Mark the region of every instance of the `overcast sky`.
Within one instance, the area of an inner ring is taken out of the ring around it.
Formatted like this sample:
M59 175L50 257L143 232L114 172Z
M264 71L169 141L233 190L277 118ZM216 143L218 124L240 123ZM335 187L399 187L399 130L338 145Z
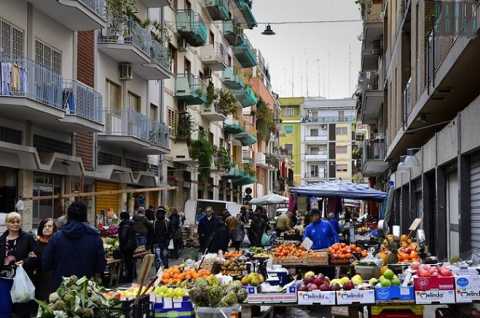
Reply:
M252 31L246 32L254 47L260 49L270 68L273 90L282 96L307 96L307 87L309 96L322 96L330 98L350 97L354 92L360 65L360 52L361 44L359 37L362 31L361 22L352 22L348 23L271 25L277 35L271 36L260 35L266 26L260 25ZM360 19L360 13L354 0L253 0L253 12L258 22L272 22L322 20Z

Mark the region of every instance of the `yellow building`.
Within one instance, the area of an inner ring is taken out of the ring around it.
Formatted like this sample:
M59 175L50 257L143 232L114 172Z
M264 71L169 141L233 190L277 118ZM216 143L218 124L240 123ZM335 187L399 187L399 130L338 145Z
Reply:
M295 185L300 185L301 181L301 106L304 102L304 97L289 97L287 98L280 98L281 114L280 116L281 120L280 144L288 153L293 161L294 181Z

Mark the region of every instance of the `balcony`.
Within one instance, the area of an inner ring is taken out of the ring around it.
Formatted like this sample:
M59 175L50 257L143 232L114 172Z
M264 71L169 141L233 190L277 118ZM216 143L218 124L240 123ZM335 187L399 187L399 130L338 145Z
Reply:
M216 44L211 44L200 48L200 57L203 63L204 64L209 66L212 71L224 71L226 68L228 63L226 50L222 43L214 43Z
M251 29L257 25L257 23L252 11L252 1L250 0L235 0L234 2L236 3L237 7L240 12L247 27Z
M384 99L384 92L379 90L365 90L362 95L360 117L362 123L367 124L376 124Z
M234 138L239 141L242 146L249 146L255 144L257 141L256 137L254 135L247 132L241 132L235 135L234 134Z
M233 51L238 61L243 68L247 68L252 67L257 65L257 60L256 53L247 37L243 34L242 39L242 40L240 44L233 47Z
M172 72L170 71L171 57L169 49L156 40L152 40L151 45L151 64L147 65L144 65L141 75L144 78L148 80L161 80L170 78L172 76Z
M205 45L207 41L208 35L208 31L207 27L199 14L194 12L193 10L182 10L176 12L176 25L178 33L192 46L197 47Z
M108 55L118 62L131 63L134 68L134 71L141 76L144 69L143 65L151 64L151 43L152 41L150 32L144 28L143 28L135 21L131 19L126 22L119 18L118 20L113 19L108 26L99 33L98 42L98 47L100 51Z
M412 93L411 78L409 78L403 92L403 97L404 117L404 122L406 122L412 110Z
M242 163L245 164L253 164L253 155L252 151L248 149L248 147L246 147L247 149L246 150L242 150Z
M105 133L97 135L99 143L107 144L111 146L124 149L132 153L146 155L163 154L169 152L168 134L168 127L162 123L150 121L146 115L135 111L131 109L127 109L120 112L109 111L106 116L106 120Z
M223 25L223 33L225 38L229 44L233 46L238 45L240 44L242 40L242 36L243 32L241 27L237 23L232 20L228 21L225 21Z
M76 80L64 81L64 86L63 95L66 114L65 118L60 120L61 121L76 126L80 130L87 126L91 130L99 132L103 130L104 119L103 108L102 95L90 87Z
M205 0L205 6L210 16L213 21L226 21L230 19L229 10L229 5L228 0Z
M353 116L345 116L341 117L337 116L310 116L308 115L302 118L302 123L309 124L320 125L318 124L338 123L350 123L355 121L357 117Z
M29 0L35 8L41 11L46 15L52 18L58 22L64 25L71 30L76 31L87 31L104 28L106 25L105 4L106 0Z
M310 154L306 154L305 156L305 160L308 161L323 161L328 160L328 153L326 152L321 152L323 153Z
M258 152L256 153L255 164L258 166L265 168L269 168L269 164L267 163L267 159L265 153L261 152Z
M212 122L221 121L223 122L226 118L219 106L215 104L209 105L211 106L203 105L201 107L201 116L205 118L208 121Z
M245 131L243 127L241 126L239 122L235 120L228 119L224 121L224 133L227 134L237 134L241 133Z
M171 0L140 0L146 8L161 8L167 6L168 6L171 4Z
M386 151L386 147L385 143L383 139L375 139L371 140L366 140L363 142L362 159L363 172L365 176L376 176L381 174L385 172L388 168L388 164L385 160Z
M243 80L235 73L233 67L229 67L224 70L222 79L223 83L226 87L230 89L237 90L242 89L244 86Z
M198 105L203 104L207 102L206 88L207 86L204 80L190 74L180 74L176 76L175 87L175 96L178 100L183 102L187 105Z
M237 99L243 107L248 107L256 104L258 100L253 90L250 86L246 86L244 89L240 89L235 91L234 94Z
M328 141L328 132L326 131L319 131L319 134L316 136L305 136L304 138L304 142L309 144L313 144L317 143L322 144Z

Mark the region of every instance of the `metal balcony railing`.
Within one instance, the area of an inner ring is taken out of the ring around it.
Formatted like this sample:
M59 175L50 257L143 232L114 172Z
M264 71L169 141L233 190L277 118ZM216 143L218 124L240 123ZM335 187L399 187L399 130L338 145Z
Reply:
M365 163L370 160L384 160L386 155L386 145L384 140L382 139L375 139L371 140L364 140L363 143L362 159L363 163Z
M143 52L149 57L151 53L150 49L152 44L151 32L141 26L138 22L131 18L121 17L108 17L108 26L99 35L99 43L108 44L123 44L132 45Z
M199 14L191 10L180 10L176 12L176 24L177 30L187 41L190 45L195 46L201 46L205 44L208 38L208 29L205 23Z
M97 14L99 16L105 18L106 16L106 5L105 0L76 0L82 3Z
M61 75L53 71L48 68L23 57L15 58L17 57L0 56L0 60L2 65L2 74L8 74L8 78L2 76L2 82L0 88L0 96L6 96L25 97L49 106L59 109L63 109L63 79Z
M403 92L403 97L404 117L404 121L405 125L408 121L408 118L411 112L413 107L412 102L412 92L411 79L410 77Z
M152 144L164 147L165 148L169 148L169 127L163 123L158 121L152 121L150 122L149 133L149 140Z
M356 118L355 116L346 116L342 117L334 116L317 116L319 117L311 116L308 115L302 118L302 122L307 123L316 123L325 124L339 122L347 122L345 123L353 122L357 119Z
M171 55L169 49L156 40L152 40L151 53L151 57L153 62L156 63L166 69L170 69L171 59Z
M98 123L103 124L104 120L103 115L103 110L102 95L90 87L76 80L69 80L64 82L64 88L63 92L64 106L67 114L76 116Z
M234 46L233 50L236 57L241 66L245 68L248 67L252 67L257 65L257 58L256 53L253 47L248 39L245 35L242 35L241 43L238 45Z

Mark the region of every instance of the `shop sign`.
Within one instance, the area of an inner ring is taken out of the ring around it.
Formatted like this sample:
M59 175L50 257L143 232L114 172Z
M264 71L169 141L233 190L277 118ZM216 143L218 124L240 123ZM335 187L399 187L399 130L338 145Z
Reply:
M301 305L311 305L315 304L328 305L335 305L335 301L336 295L335 291L311 291L307 292L303 291L299 291L298 294L298 304Z

